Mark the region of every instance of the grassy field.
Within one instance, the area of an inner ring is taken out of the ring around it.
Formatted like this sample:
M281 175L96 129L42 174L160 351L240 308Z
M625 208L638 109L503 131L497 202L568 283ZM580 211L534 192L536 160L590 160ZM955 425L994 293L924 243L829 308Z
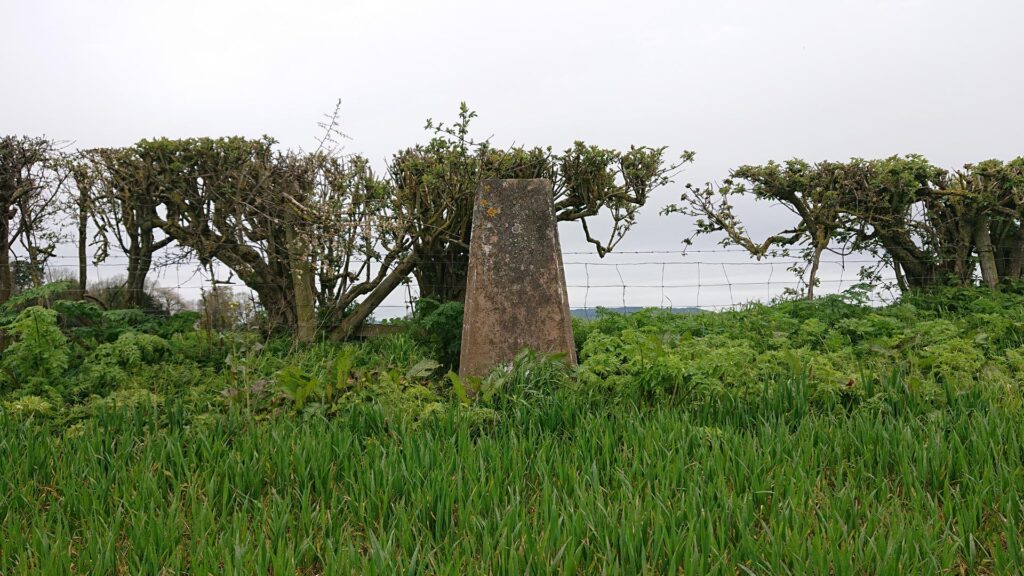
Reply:
M956 292L878 310L833 299L717 314L678 316L648 312L626 317L607 315L576 326L582 367L566 372L554 361L528 356L480 384L481 391L464 404L439 366L421 360L444 353L425 341L401 337L341 348L323 345L296 352L274 343L200 352L179 335L165 337L169 347L159 359L128 365L106 390L79 391L97 376L85 367L100 360L69 332L69 354L64 394L9 392L0 417L0 574L946 574L1018 574L1023 566L1024 424L1020 374L1024 329L1022 296Z

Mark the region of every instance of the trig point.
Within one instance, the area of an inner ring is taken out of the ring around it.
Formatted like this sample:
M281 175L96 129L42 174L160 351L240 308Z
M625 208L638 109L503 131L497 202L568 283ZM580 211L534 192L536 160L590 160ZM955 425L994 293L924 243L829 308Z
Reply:
M565 279L553 203L551 182L546 179L521 179L517 180L483 180L479 186L474 206L460 364L460 375L484 376L494 367L510 361L524 347L542 353L566 353L567 362L575 366L576 356Z

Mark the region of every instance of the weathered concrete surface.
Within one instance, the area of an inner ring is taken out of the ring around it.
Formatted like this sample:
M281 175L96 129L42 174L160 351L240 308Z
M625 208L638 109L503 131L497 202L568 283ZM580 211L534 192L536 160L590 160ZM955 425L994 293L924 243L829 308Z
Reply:
M510 361L524 347L543 353L565 353L567 362L577 364L565 279L553 205L551 181L544 179L518 180L485 180L479 185L474 207L460 365L460 375L484 376L495 366Z

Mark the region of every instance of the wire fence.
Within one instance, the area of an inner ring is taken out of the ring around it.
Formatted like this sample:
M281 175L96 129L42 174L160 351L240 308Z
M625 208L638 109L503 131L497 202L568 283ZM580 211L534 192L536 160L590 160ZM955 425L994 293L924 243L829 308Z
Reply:
M720 248L700 250L645 250L612 252L601 258L591 251L563 251L562 256L570 307L579 314L587 315L598 308L626 311L651 307L681 312L702 310L715 311L733 308L754 302L768 302L789 293L807 289L807 274L797 275L792 269L807 263L792 257L769 257L755 260L743 249ZM258 304L257 286L245 285L224 266L203 267L196 261L179 261L154 265L147 277L154 286L174 293L192 307L198 307L203 295L214 289L229 289L244 300ZM861 282L859 274L861 267L878 267L880 261L867 255L852 255L847 257L822 259L815 294L820 295L841 292ZM412 276L409 281L391 294L375 309L374 318L381 319L404 316L410 314L419 296L448 286L419 286ZM127 273L127 259L112 256L102 262L88 264L89 285L112 285L123 281ZM55 256L47 263L45 276L49 279L77 279L79 270L77 256ZM891 287L897 281L890 268L889 274L881 276L869 298L872 303L883 304L893 301L897 296Z

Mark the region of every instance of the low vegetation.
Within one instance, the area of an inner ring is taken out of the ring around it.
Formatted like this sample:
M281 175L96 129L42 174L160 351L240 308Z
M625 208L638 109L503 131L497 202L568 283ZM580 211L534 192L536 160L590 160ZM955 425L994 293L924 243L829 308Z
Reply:
M861 292L712 313L676 314L653 310L576 322L579 368L526 352L480 381L454 376L459 305L424 303L400 334L359 343L295 345L291 339L204 329L195 312L159 317L59 298L67 286L46 286L17 295L0 309L7 345L0 368L0 533L0 573L382 574L408 573L827 574L1014 573L1024 561L1021 537L1024 442L1024 291L961 288L909 294L888 308L866 306Z

